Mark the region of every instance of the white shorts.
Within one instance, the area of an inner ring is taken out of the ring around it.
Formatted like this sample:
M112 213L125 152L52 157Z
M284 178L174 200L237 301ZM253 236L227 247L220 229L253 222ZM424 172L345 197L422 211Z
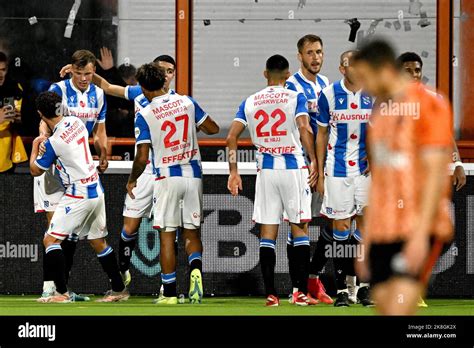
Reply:
M137 182L137 186L133 190L134 196L135 194L135 199L133 199L127 194L125 195L125 199L123 212L123 216L127 217L134 218L150 217L152 212L153 202L154 185L155 179L155 175L151 173L144 173L139 176Z
M371 179L370 174L351 177L337 177L325 176L324 185L324 196L321 211L322 215L332 219L341 220L349 218L355 215L362 215L362 209L367 205L368 195L368 191Z
M311 191L307 182L309 173L307 169L283 170L262 169L257 174L255 189L255 196L253 217L253 221L262 224L280 224L282 216L291 223L311 222Z
M180 177L167 177L159 180L155 180L154 189L154 200L155 202L153 210L154 220L154 228L165 232L175 231L179 226L188 229L197 229L201 226L202 212L202 202L203 198L202 191L202 179L198 178Z
M91 199L83 199L73 198L66 195L62 198L54 214L50 225L47 232L50 235L58 239L62 240L66 239L69 235L74 234L78 235L80 240L86 238L89 240L107 237L105 201L103 193L99 197Z
M34 201L34 213L49 212L54 212L64 194L64 188L60 183L60 179L50 173L51 168L40 176L34 178L34 185L33 189Z

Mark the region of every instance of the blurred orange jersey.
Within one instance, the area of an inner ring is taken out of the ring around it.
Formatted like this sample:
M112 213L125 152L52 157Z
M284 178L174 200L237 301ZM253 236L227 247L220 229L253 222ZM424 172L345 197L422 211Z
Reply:
M428 148L440 148L451 149L453 136L452 123L452 114L448 103L418 83L412 83L402 95L387 101L377 102L372 114L371 125L368 134L372 180L368 203L366 237L373 243L390 243L404 240L416 229L415 220L419 210L421 188L426 172L421 160L421 152ZM446 155L446 178L437 212L429 231L438 238L446 241L452 238L452 225L449 215L450 193L451 187L448 172L450 156Z

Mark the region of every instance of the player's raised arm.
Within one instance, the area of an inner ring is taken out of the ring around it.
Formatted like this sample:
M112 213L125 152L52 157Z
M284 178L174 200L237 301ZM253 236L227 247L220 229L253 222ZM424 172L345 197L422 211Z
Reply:
M93 83L103 89L106 94L109 95L122 98L128 99L126 96L126 87L120 86L121 85L110 84L106 79L95 73L93 77Z
M126 96L126 87L124 87L119 85L111 84L105 79L98 74L94 73L92 81L94 84L103 89L106 94L122 98L129 99ZM61 78L65 78L66 74L71 73L72 69L72 64L67 64L61 68L60 73L59 72Z

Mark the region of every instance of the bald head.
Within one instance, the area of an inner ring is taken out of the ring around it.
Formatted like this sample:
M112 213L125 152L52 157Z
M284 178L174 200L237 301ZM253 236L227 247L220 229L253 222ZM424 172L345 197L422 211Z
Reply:
M340 66L343 67L347 67L351 65L352 58L357 51L355 50L350 50L343 52L340 56Z
M357 78L355 74L355 72L352 66L353 64L353 59L357 51L353 50L349 50L344 52L340 55L340 63L339 70L344 77L345 79L346 87L349 83L350 84L354 86L354 88L358 88Z

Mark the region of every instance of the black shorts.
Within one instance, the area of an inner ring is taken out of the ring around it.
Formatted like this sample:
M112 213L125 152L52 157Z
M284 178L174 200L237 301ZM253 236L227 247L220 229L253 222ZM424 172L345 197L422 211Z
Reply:
M376 284L385 282L391 278L397 276L406 277L414 279L418 279L417 275L410 274L406 269L402 253L405 242L395 242L397 243L381 244L371 244L369 258L371 277L371 286L375 286Z
M395 276L410 278L419 282L421 278L421 272L426 271L424 266L419 273L415 274L411 273L407 270L402 252L406 241L400 241L400 242L381 244L370 244L369 260L371 276L371 286L384 282ZM433 247L434 239L430 238L430 249ZM433 256L437 259L438 255L434 255L430 252L430 260Z

